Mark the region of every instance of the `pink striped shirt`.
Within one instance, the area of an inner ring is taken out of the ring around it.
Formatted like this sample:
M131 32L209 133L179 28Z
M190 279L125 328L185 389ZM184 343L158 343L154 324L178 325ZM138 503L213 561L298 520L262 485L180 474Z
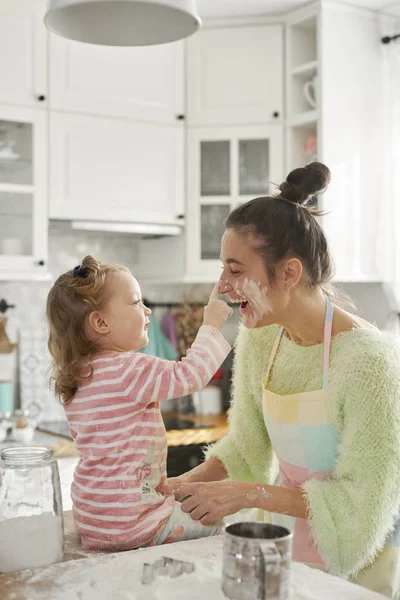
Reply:
M111 351L98 354L91 362L93 373L92 378L80 386L71 403L64 406L76 448L82 455L75 471L71 490L74 519L84 548L119 550L136 548L151 541L169 517L174 505L174 496L157 493L157 487L166 477L167 437L159 406L160 401L184 396L204 387L227 356L231 348L220 332L209 326L202 326L192 347L181 361L168 361L140 353Z

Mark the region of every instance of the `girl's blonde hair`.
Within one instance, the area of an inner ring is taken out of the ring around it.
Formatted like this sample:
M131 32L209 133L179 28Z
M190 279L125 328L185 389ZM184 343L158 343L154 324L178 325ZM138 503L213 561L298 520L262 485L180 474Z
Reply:
M119 265L105 265L90 255L85 257L80 265L60 276L54 284L47 297L46 312L49 330L48 349L53 359L52 370L52 376L56 393L64 404L70 403L80 384L83 380L91 377L92 371L88 363L91 356L100 350L96 340L92 341L87 338L85 327L87 318L90 313L103 307L110 295L110 290L105 287L111 274L123 271L130 272L126 267Z

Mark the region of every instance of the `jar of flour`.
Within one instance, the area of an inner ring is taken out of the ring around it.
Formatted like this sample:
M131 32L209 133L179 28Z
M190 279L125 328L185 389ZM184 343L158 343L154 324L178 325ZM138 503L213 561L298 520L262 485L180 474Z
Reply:
M64 542L62 504L58 466L51 449L43 447L26 446L6 448L0 454L0 573L16 571L28 568L35 568L61 561L64 553Z

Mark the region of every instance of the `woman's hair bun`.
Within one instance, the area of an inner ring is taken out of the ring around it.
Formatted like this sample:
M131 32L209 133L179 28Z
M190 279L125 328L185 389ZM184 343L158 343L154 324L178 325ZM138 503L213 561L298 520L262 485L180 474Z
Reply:
M290 172L285 181L279 187L280 192L279 196L295 204L302 205L307 205L314 196L320 192L324 191L330 183L331 175L329 168L321 162L313 162L304 167L295 169Z

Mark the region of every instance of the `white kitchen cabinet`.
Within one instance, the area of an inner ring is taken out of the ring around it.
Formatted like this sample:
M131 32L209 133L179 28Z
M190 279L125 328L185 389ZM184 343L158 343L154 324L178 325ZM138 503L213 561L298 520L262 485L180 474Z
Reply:
M219 128L189 128L188 137L185 235L178 238L142 242L142 252L140 258L140 277L149 280L149 274L152 283L162 283L167 281L192 283L215 282L221 273L220 244L225 227L225 222L232 208L255 197L270 194L276 191L275 183L279 184L283 177L284 149L283 145L284 131L282 125L274 125Z
M50 33L50 108L54 109L130 119L167 124L178 124L184 114L184 49L183 42L144 47L118 47L100 46L70 41Z
M187 40L187 96L188 102L187 117L189 126L216 125L241 125L255 123L263 124L283 119L283 24L264 24L262 25L244 25L232 27L213 27L205 28Z
M280 183L282 179L283 156L283 127L277 124L268 126L251 126L231 128L190 129L188 135L187 231L186 274L192 276L210 277L213 281L221 270L220 254L220 244L226 219L233 207L252 198L269 194L277 191L272 182Z
M45 111L25 108L0 105L0 279L44 278L47 272L47 116Z
M136 122L128 120L113 119L50 111L50 217L54 219L105 221L120 221L152 223L177 223L183 211L183 191L184 179L183 156L183 128Z
M23 105L30 107L42 108L47 106L47 33L43 20L46 4L45 0L1 0L0 5L0 104Z
M287 171L316 159L326 163L332 173L332 180L326 193L321 196L320 205L325 214L322 219L336 267L335 280L345 282L363 282L380 280L377 257L377 241L381 207L384 138L384 113L382 87L382 61L378 15L358 8L329 2L323 2L294 12L288 16L286 37L287 109ZM313 106L306 99L302 88L314 78L317 104Z

